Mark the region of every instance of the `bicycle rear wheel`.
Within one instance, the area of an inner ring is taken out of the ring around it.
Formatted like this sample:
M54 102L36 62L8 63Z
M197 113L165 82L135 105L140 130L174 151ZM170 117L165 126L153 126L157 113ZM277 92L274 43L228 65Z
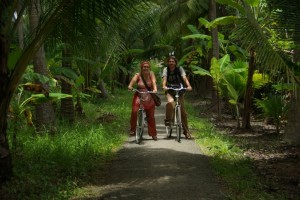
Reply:
M137 119L136 134L136 143L139 144L141 143L139 142L141 142L144 129L144 120L143 111L141 110L139 110L137 115Z
M177 106L175 110L175 118L176 134L176 139L179 143L181 139L182 126L181 119L181 113L180 106Z

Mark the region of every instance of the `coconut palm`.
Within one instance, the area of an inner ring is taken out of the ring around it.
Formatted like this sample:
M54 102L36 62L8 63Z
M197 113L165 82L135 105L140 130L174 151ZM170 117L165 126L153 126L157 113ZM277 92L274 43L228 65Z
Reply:
M300 6L299 1L293 0L287 1L289 0L280 0L282 1L274 0L267 0L269 6L272 13L271 17L277 22L275 26L271 27L278 33L282 36L281 39L286 40L291 40L295 42L295 47L292 52L293 52L292 57L294 63L300 62L300 50L299 46L300 42L300 11L299 13ZM300 145L300 136L299 132L300 126L300 105L299 101L300 97L300 91L298 86L297 92L293 94L292 101L292 105L290 108L288 116L288 123L285 132L285 139L289 142ZM295 70L297 75L299 75L299 64Z
M256 62L264 72L267 72L274 79L278 74L278 72L282 73L279 78L283 76L287 81L299 84L299 81L297 77L298 72L297 67L293 69L285 61L283 52L277 51L280 49L274 49L272 44L268 40L265 30L258 22L257 14L254 12L256 6L267 2L270 9L273 12L270 18L277 22L275 26L269 26L278 33L282 35L282 39L286 38L294 41L296 45L294 51L293 58L295 62L299 61L299 48L300 39L299 35L300 29L299 18L300 20L299 7L299 2L295 1L279 1L275 0L259 1L249 1L241 0L239 5L236 1L218 0L216 2L229 5L235 8L239 11L240 17L237 21L237 28L233 32L233 38L239 40L244 48L255 52L255 56ZM300 127L299 117L290 117L289 120L293 120L288 123L286 136L288 140L294 143L300 144L300 136L297 132ZM292 106L291 113L299 113L300 109L299 101L294 101L297 106ZM295 93L299 96L299 91ZM294 65L290 63L290 65Z
M7 137L7 110L13 94L28 64L46 39L53 31L58 32L54 29L65 20L72 18L75 19L72 25L73 29L69 29L64 33L67 35L79 30L89 31L88 26L91 23L81 24L82 20L75 20L84 18L89 20L84 21L95 21L96 19L100 22L110 24L108 23L119 19L119 16L123 14L123 10L129 9L136 4L136 1L129 0L111 1L102 1L92 0L74 1L56 0L49 2L47 1L47 6L44 6L44 13L37 29L37 33L26 40L26 44L24 44L24 51L13 47L14 37L18 23L21 18L19 17L15 20L12 20L18 5L21 3L22 7L18 16L21 16L29 5L30 2L21 0L17 1L3 0L0 4L0 75L0 155L1 153L0 166L1 170L0 175L0 183L12 176L12 162ZM10 55L16 55L16 62L13 62ZM71 42L76 42L70 37L65 37ZM43 1L43 6L46 1Z
M234 1L217 0L217 2L224 4L229 5L233 7L238 11L239 15L237 16L235 21L236 27L233 31L232 37L231 38L240 44L240 45L251 53L252 64L249 68L247 90L245 95L243 121L243 128L250 128L250 108L252 93L251 85L252 81L252 75L254 70L254 66L259 66L261 70L270 75L273 79L278 78L278 72L283 73L287 80L295 83L297 80L294 75L293 71L287 64L284 59L279 52L274 49L272 45L269 41L266 33L269 33L262 25L258 20L260 16L258 12L262 5L266 7L266 3L263 1L248 1L242 0L238 2Z
M55 115L52 103L50 101L37 105L36 106L35 111L36 115L35 120L36 118L36 127L38 132L44 131L44 130L52 132L54 132L56 128L54 124L55 120ZM39 23L39 19L41 14L41 5L39 0L32 0L29 7L29 17L30 21L31 33L32 34L34 35ZM45 56L44 45L41 45L40 49L38 50L33 58L33 62L34 70L35 72L45 76L49 76L48 75ZM47 90L49 90L49 84L45 83L43 83L39 80L34 80L40 85Z

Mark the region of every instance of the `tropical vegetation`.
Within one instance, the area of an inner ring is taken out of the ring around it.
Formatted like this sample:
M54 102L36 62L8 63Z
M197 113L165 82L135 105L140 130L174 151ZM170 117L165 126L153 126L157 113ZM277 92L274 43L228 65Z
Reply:
M174 52L186 70L195 92L210 99L212 107L217 106L216 111L220 117L225 105L233 109L232 115L237 119L237 128L251 129L251 118L256 117L254 110L260 112L257 116L272 117L280 134L281 120L288 119L285 135L287 141L299 145L300 137L298 131L300 127L299 80L300 43L299 6L298 1L276 0L160 0L123 0L117 1L103 0L54 0L50 1L38 0L2 0L0 6L0 168L0 183L4 184L19 172L14 167L14 163L20 162L18 155L27 149L31 139L39 142L40 136L50 141L52 136L62 135L62 142L71 138L67 130L61 132L62 123L71 126L81 122L87 111L84 105L105 101L113 96L119 88L125 88L132 73L137 70L138 63L142 60L150 60L155 65L160 66L170 52ZM89 137L94 133L89 132L82 145L89 145ZM284 90L276 90L276 85L286 86ZM92 147L82 154L94 151ZM73 137L83 137L77 133ZM45 148L42 140L40 148ZM120 136L116 136L117 145ZM112 151L114 145L106 151ZM297 117L289 117L292 113ZM47 162L41 158L40 162ZM269 109L275 107L279 109Z

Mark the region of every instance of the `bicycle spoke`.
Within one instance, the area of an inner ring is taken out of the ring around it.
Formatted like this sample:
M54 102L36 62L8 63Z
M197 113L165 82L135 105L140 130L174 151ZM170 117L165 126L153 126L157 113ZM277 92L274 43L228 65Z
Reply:
M144 129L144 119L143 112L144 111L140 110L138 112L137 122L136 135L136 142L138 145L141 141Z
M176 123L175 121L176 125L176 139L179 143L181 139L181 115L180 106L177 106L175 112L175 117Z

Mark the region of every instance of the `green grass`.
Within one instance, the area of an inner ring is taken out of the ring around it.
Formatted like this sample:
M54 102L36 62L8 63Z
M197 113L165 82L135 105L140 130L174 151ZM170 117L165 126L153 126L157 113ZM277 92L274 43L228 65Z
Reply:
M105 100L101 100L96 104L84 103L84 109L87 115L71 126L62 122L59 123L57 134L53 136L47 134L35 135L31 129L25 126L20 128L20 132L18 136L18 145L13 154L14 176L11 181L7 182L0 191L1 199L26 199L30 200L41 199L45 200L50 199L69 199L73 196L84 196L85 191L80 190L81 186L87 183L93 183L95 177L93 173L99 173L114 156L116 151L127 137L131 105L132 93L127 92L126 89L116 91L117 96L112 96ZM225 134L216 130L213 124L202 118L197 117L197 110L187 103L190 125L193 129L192 133L200 147L207 156L211 157L211 164L224 186L224 192L228 199L237 200L247 200L258 199L262 200L277 199L285 199L282 197L273 197L263 191L262 186L255 174L253 170L251 161L244 156L242 150L238 148L236 142ZM11 136L14 126L10 124L9 136ZM103 122L104 119L110 122Z
M132 93L131 94L126 91L118 91L119 96L112 96L108 99L99 101L98 105L92 104L84 104L84 109L86 113L86 117L82 118L72 125L60 123L58 127L58 132L55 136L47 134L35 135L31 129L27 127L22 127L18 136L18 143L17 148L13 154L14 176L10 182L6 183L2 189L1 194L4 199L69 199L74 193L77 187L84 182L89 181L90 177L90 172L96 169L102 169L105 165L113 156L115 151L123 142L127 136L127 132L130 114ZM103 122L103 120L109 120L109 122Z
M197 143L205 154L211 158L211 164L223 184L223 191L228 199L235 200L250 200L254 199L263 200L273 200L277 199L279 200L286 199L282 196L278 197L273 196L265 192L262 187L263 184L260 179L255 173L251 160L245 156L242 150L238 147L238 143L223 132L218 131L211 122L206 119L197 117L197 109L193 108L188 104L187 108L189 115L190 126L192 127L194 136Z

